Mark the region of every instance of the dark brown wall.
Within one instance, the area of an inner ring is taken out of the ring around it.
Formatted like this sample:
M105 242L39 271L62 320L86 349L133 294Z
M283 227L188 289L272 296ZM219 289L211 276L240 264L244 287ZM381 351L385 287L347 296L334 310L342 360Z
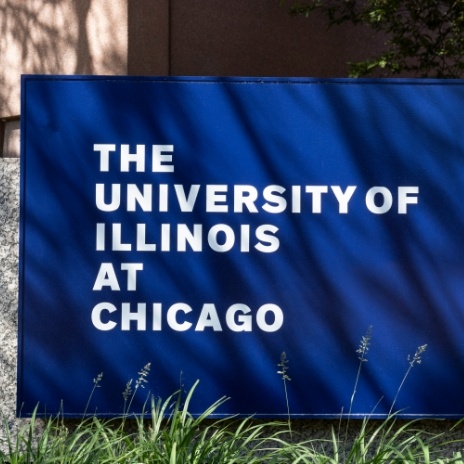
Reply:
M128 0L128 45L127 70L129 75L170 75L170 0Z
M155 75L198 75L343 77L347 76L347 62L364 58L381 45L375 42L368 31L357 27L339 26L328 30L325 18L318 16L292 18L278 0L129 0L129 39L128 74Z

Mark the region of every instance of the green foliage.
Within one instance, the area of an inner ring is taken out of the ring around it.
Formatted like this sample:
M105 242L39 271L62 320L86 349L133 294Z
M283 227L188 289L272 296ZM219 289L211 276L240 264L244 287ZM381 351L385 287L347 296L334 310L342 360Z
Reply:
M359 364L347 419L344 428L341 420L338 429L332 428L331 438L309 438L300 436L291 429L287 388L289 364L285 351L281 354L278 373L282 377L287 405L288 423L280 422L258 421L250 417L239 419L232 417L215 420L209 419L228 398L221 397L195 418L189 411L198 380L186 394L179 390L165 400L151 398L150 404L133 419L130 407L138 388L144 388L150 371L150 362L144 366L134 384L129 380L123 393L124 411L122 417L108 420L85 416L76 424L68 424L61 416L48 418L43 425L39 427L35 415L19 430L12 433L6 420L3 425L5 439L0 444L0 464L111 464L115 463L128 464L284 464L402 464L407 463L442 464L449 463L464 464L461 451L446 452L447 448L463 450L464 438L453 439L453 428L447 433L431 433L420 427L421 421L399 421L393 409L399 393L413 368L420 363L427 346L419 346L413 356L407 356L408 365L392 404L387 419L382 421L372 421L367 417L361 421L350 421L352 408L362 368L366 364L373 328L369 327L356 350ZM86 411L90 405L92 396L102 379L101 373L94 380Z
M281 433L276 429L283 424L274 422L254 423L249 417L238 421L232 418L214 421L207 418L228 399L220 398L209 407L198 417L193 417L189 412L190 403L198 382L196 382L184 398L181 392L176 392L164 401L152 399L150 409L151 416L149 420L144 413L129 425L128 416L111 420L103 420L96 417L84 418L73 428L68 428L61 417L47 419L44 430L38 429L35 416L14 436L8 433L6 440L7 453L0 451L0 464L49 464L53 463L72 464L121 463L198 464L202 463L219 464L227 463L248 464L271 462L272 449L267 449L265 443L272 441ZM149 371L145 367L143 373Z
M332 430L332 438L324 440L311 440L293 444L283 443L280 455L288 460L284 462L311 464L321 463L326 464L413 464L417 463L432 464L452 463L463 464L460 452L450 453L451 457L442 457L441 449L443 436L439 434L429 434L420 428L416 422L398 423L393 415L386 420L379 423L370 423L368 419L363 420L356 434L350 441L340 441L335 429Z
M34 416L15 437L8 436L8 450L0 453L0 464L111 464L115 463L130 464L278 464L282 463L303 464L402 464L409 463L440 464L449 463L464 464L461 452L448 453L448 457L442 454L447 445L462 448L463 441L446 440L445 433L435 434L429 433L420 428L420 420L400 423L393 414L384 421L372 422L366 419L355 424L355 433L348 439L340 441L336 428L332 430L332 439L315 438L307 440L288 439L286 425L282 423L260 422L248 418L237 420L231 418L215 421L206 418L226 400L219 399L199 417L194 419L187 410L196 385L190 391L182 406L177 393L163 402L151 401L151 419L138 418L128 431L119 420L101 420L96 417L85 418L76 426L68 429L60 418L50 418L39 434Z
M395 75L399 74L418 77L457 78L464 76L464 0L446 1L430 0L287 0L291 3L290 14L309 16L314 11L319 10L325 14L330 26L348 23L355 25L367 25L375 32L386 38L384 51L374 58L350 64L350 77L359 77L369 75L377 71L384 75Z

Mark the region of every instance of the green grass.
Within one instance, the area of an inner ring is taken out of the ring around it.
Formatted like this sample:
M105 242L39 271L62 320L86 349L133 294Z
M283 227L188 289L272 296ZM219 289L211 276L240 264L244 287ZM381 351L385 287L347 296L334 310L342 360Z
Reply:
M282 432L278 430L281 424L272 422L261 423L248 418L237 420L230 419L212 420L207 418L227 400L222 398L215 402L198 417L193 417L188 411L191 399L198 384L197 381L184 399L179 391L164 401L151 399L150 417L145 413L134 419L124 416L118 419L102 420L96 417L82 419L74 428L68 429L64 420L59 417L46 420L44 429L38 433L35 416L14 436L7 432L6 441L7 452L0 452L0 463L35 463L165 463L169 464L182 463L238 463L279 462L270 458L275 452L275 446L270 446Z
M180 390L164 400L152 398L140 415L135 417L129 414L136 393L147 381L150 364L145 365L135 383L128 382L123 393L124 411L123 416L112 420L86 416L78 422L66 421L60 416L49 418L39 423L35 416L25 422L22 428L12 433L5 418L3 425L3 437L0 441L0 464L80 464L115 463L140 464L144 463L189 464L277 464L281 463L300 464L446 464L464 464L464 440L459 422L447 431L431 432L426 421L398 421L394 406L403 386L415 365L420 364L426 345L420 346L412 357L408 356L408 366L391 405L387 420L350 420L362 368L366 362L373 331L369 327L357 350L359 365L349 406L348 418L340 421L337 427L333 426L329 438L308 438L308 434L298 434L292 424L287 389L289 361L283 352L276 372L282 377L287 408L287 420L282 422L256 420L252 417L238 419L231 417L216 420L208 419L228 399L223 397L214 402L198 417L190 414L189 407L198 385L198 380L184 396ZM86 413L94 393L104 375L100 373L94 380L90 397L85 408Z
M464 464L464 460L459 451L449 452L450 447L457 449L464 447L464 440L452 440L452 429L447 433L431 433L421 426L421 421L400 422L394 414L381 421L367 420L346 422L347 429L341 425L333 428L331 438L304 439L294 430L290 435L288 422L257 421L250 417L242 419L229 418L217 420L207 418L228 399L221 398L215 402L198 417L193 417L189 412L189 405L197 387L198 381L183 399L179 391L164 401L152 399L147 411L151 414L143 414L134 419L124 416L117 419L100 419L96 416L83 419L72 425L60 417L48 418L42 428L38 427L36 418L32 417L15 435L7 433L3 446L7 451L0 453L0 464L107 463L225 464L284 463L300 464L313 463L323 464L432 463L436 464L449 463ZM6 423L3 430L9 430Z

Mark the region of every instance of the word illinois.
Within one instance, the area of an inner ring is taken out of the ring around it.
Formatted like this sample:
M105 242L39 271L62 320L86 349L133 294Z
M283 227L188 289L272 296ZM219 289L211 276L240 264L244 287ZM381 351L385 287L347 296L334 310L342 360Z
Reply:
M264 224L254 227L248 224L241 224L237 227L233 227L227 224L219 223L208 227L202 224L186 224L182 223L176 224L165 223L148 225L144 223L138 223L133 225L117 223L96 223L96 251L106 251L125 252L129 251L146 252L184 252L188 251L201 252L206 248L219 253L228 252L235 249L243 253L249 252L253 249L262 253L273 253L279 249L280 241L276 235L279 229L273 224Z

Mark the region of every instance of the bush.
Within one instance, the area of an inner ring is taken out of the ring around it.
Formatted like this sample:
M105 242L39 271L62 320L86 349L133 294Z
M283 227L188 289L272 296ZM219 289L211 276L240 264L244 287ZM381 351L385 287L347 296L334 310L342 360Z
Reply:
M348 23L370 27L374 33L386 38L384 51L377 56L359 62L349 63L349 71L350 77L366 76L376 72L386 76L399 74L418 77L457 78L464 76L464 1L419 0L281 0L281 2L290 3L290 14L309 17L313 11L319 10L326 16L330 26Z

